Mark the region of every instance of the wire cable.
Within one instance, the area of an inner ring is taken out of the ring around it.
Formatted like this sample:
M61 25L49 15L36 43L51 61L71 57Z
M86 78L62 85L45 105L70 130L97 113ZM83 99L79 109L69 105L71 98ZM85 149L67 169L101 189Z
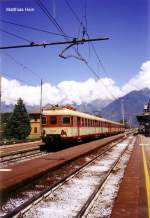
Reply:
M72 7L68 1L69 0L65 0L66 3L72 12L72 13L76 19L80 24L80 26L81 24L83 28L84 27L83 23L84 22L80 21L79 17ZM98 55L98 54L93 43L91 42L93 50L101 66L104 71L104 72L109 78L109 75L108 75L104 66ZM84 16L86 24L86 33L89 39L90 37L87 31L87 17L86 12L87 14L86 10L87 12L87 1L85 0L84 5Z
M53 17L49 12L42 2L39 0L35 0L38 5L44 13L50 20L52 22L59 32L61 31L63 34L63 36L64 34L66 38L66 35L58 23L57 23L55 18L53 18Z
M68 36L64 33L64 32L58 23L55 18L53 18L51 14L49 12L45 7L41 1L39 0L35 0L38 4L40 8L41 8L44 13L45 14L47 15L56 27L58 30L59 31L60 31L64 34L67 36L65 37L66 39L67 37ZM97 79L100 79L100 77L88 63L78 51L74 48L74 49L79 57L80 57L80 60L84 62L90 71L95 75ZM103 85L106 89L108 92L108 87L106 87L104 83L103 84L102 80L99 81L101 81ZM111 94L113 93L110 93L113 98L115 97ZM76 18L77 20L77 17Z
M86 26L86 27L84 26L82 20L81 22L77 14L71 6L67 0L65 0L66 3L72 12L72 13L76 19L80 24L80 26L81 24L83 28L85 28L86 33L89 39L90 37L87 31L87 17L86 13L87 9L87 1L85 0L84 5L84 15ZM107 76L108 77L109 77L101 60L100 59L96 50L93 43L91 41L92 48L101 66L104 71L104 72ZM96 76L97 79L100 79L100 77L88 63L87 61L85 62L84 62L92 73ZM102 80L100 80L107 90L115 100L117 99L112 92L109 91L108 87L106 87Z
M21 24L18 24L13 22L2 20L0 20L0 22L6 23L9 24L16 26L22 27L23 28L30 29L36 31L38 31L46 33L53 35L60 36L65 36L63 34L59 34L54 32L52 32L42 29L30 26ZM68 38L75 38L72 36L68 36Z
M32 41L27 39L23 37L10 32L4 30L0 28L0 31L12 36L16 37L17 38L21 39L30 43L32 43Z
M34 85L26 81L19 79L14 76L10 75L6 73L3 73L2 71L1 75L3 76L3 75L11 79L14 79L26 85L34 86Z
M26 69L27 70L39 79L41 80L41 79L38 74L37 74L30 68L21 63L15 59L12 55L8 54L9 53L5 51L4 54L6 55L11 59L19 66L24 70Z

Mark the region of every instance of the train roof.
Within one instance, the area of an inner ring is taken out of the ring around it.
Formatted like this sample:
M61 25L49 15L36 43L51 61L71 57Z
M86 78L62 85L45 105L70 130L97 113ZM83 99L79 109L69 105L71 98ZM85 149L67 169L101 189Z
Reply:
M115 124L118 124L123 125L117 122L113 121L103 118L97 116L82 112L79 111L66 108L58 107L50 107L52 108L44 109L42 113L44 115L60 115L73 116L77 116L83 118L96 120L100 121L107 122Z

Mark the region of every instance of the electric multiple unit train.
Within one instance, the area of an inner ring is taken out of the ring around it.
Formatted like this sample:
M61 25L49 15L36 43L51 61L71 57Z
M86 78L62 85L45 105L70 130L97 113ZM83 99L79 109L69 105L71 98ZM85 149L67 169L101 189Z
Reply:
M45 109L43 110L42 117L42 125L43 131L42 140L47 144L60 143L72 141L81 141L85 139L92 138L98 138L102 136L105 136L112 135L124 132L124 127L122 124L109 120L96 116L81 112L78 111L72 107L68 106L61 107L57 106L52 106L51 108Z

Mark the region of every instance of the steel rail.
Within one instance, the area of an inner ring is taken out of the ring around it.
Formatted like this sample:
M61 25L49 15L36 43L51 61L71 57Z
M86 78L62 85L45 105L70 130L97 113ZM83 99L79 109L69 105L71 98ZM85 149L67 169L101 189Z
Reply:
M113 145L106 149L98 155L91 160L84 164L82 166L75 170L71 173L63 178L55 184L50 187L47 188L31 198L15 209L7 214L2 217L4 218L17 217L21 217L31 208L38 203L44 199L53 191L57 189L57 187L59 187L65 183L70 179L80 172L82 169L86 167L94 161L101 156L103 156L106 152L110 150L119 143L123 141L124 141L125 137L126 139L127 137L122 136L122 138L117 140L116 142L116 139L114 144L114 142L108 143L106 144L108 145L112 143L113 143ZM96 150L98 150L97 148Z
M129 143L128 145L121 153L121 154L117 160L116 160L107 173L105 177L104 177L99 185L100 186L97 186L95 190L87 200L80 211L79 212L75 218L81 218L83 216L90 205L91 203L94 199L96 195L100 190L104 184L107 180L109 176L110 176L114 169L117 165L128 148L129 147Z
M19 162L23 160L25 160L32 157L38 157L42 156L43 152L41 151L39 150L41 149L36 148L38 149L34 149L31 151L21 152L16 154L5 156L1 158L0 159L0 166L5 166L13 163L14 164ZM46 155L46 152L45 153Z

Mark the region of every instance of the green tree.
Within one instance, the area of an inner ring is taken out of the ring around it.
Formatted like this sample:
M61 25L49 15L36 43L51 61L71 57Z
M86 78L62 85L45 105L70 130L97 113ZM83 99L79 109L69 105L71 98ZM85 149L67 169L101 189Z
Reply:
M4 112L6 113L2 113L2 139L5 138L6 138L6 132L5 129L6 131L6 126L8 122L8 120L9 120L12 113L8 112Z
M14 110L7 123L6 126L5 130L6 136L8 139L15 138L13 139L24 140L30 133L31 129L29 116L26 109L22 99L20 98L19 98L16 105L15 104Z

